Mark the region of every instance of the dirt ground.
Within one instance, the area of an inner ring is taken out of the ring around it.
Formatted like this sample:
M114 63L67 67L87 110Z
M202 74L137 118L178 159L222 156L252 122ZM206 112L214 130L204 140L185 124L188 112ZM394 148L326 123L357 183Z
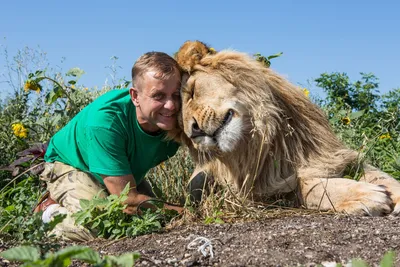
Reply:
M324 266L334 266L336 262L344 265L354 258L360 258L368 262L370 266L378 266L381 259L385 252L391 250L395 251L396 255L400 254L400 218L392 217L355 217L340 215L299 214L288 215L272 218L266 218L251 222L215 224L209 225L200 224L179 226L165 232L118 240L96 240L86 244L98 251L103 255L117 255L127 252L137 251L142 255L136 266L316 266L320 264ZM210 253L210 246L205 246L204 255L198 250L206 240L212 247L212 257ZM8 263L0 258L0 266L16 266ZM400 257L396 257L395 266L400 266ZM206 238L199 243L189 244L197 239ZM0 246L0 251L8 248ZM83 266L75 262L74 266Z
M262 219L257 221L231 224L226 224L179 226L169 231L117 241L97 241L87 244L102 253L116 255L126 252L139 251L142 258L137 262L137 266L315 266L319 264L326 266L335 266L334 262L345 264L353 258L360 258L368 262L372 266L378 266L383 254L389 250L395 251L396 255L400 253L400 229L399 218L391 217L356 217L332 215L301 215ZM191 246L188 245L198 237L207 238L212 247L213 258L210 254L209 246L205 248L206 257L197 249L205 242ZM395 266L400 266L399 257L396 257Z

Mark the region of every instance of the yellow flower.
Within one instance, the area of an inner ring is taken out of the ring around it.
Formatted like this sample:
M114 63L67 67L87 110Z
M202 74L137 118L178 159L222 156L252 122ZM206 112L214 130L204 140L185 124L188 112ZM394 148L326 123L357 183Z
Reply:
M84 90L87 91L88 91L88 87L85 87Z
M211 54L215 54L216 52L216 51L212 46L211 48L210 46L209 51Z
M303 88L303 92L306 97L308 97L310 93L310 91L305 88Z
M391 139L391 137L389 133L387 133L382 135L378 138L381 139Z
M61 126L57 125L55 126L56 130L59 130L61 128L59 127Z
M28 92L29 90L34 91L38 93L40 93L41 89L41 87L36 81L32 80L27 80L24 85L24 88L25 92Z
M16 124L12 124L12 129L14 133L14 135L20 138L26 138L27 136L27 134L28 130L20 123L14 123Z
M73 85L69 86L73 89L75 88L75 85L71 84Z
M342 117L342 122L347 125L350 124L351 120L349 117L344 117L343 119Z

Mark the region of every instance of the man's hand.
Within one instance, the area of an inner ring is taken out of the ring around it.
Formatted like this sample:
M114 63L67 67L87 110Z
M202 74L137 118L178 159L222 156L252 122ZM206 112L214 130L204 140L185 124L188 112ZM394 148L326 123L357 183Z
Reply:
M178 214L179 214L183 213L184 209L183 207L177 206L172 205L164 204L164 208L170 210L174 210L178 212Z

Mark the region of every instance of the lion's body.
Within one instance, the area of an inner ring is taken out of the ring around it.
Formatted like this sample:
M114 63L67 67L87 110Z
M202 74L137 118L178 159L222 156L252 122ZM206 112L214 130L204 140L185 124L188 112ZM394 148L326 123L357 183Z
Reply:
M182 115L179 122L183 132L177 139L188 145L197 167L211 175L221 183L232 185L237 193L244 193L254 199L261 199L283 193L294 192L298 193L300 202L309 208L344 210L351 213L366 213L374 215L390 212L393 199L388 198L387 192L400 195L400 184L388 175L366 165L367 170L364 179L368 178L368 169L378 175L368 179L389 181L390 187L388 191L379 186L342 178L346 167L358 163L358 153L345 147L335 136L322 110L308 99L301 90L271 70L245 54L233 51L222 51L215 54L206 54L207 47L198 41L185 44L178 53L177 60L184 70L188 72L188 79L182 88Z

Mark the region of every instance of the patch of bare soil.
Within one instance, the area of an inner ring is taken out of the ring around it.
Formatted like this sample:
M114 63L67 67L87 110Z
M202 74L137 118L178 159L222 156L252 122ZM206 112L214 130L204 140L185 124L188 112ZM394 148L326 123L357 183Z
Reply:
M331 215L305 214L292 216L285 215L278 218L267 218L256 221L230 224L196 225L188 225L176 227L169 231L119 240L96 240L83 245L87 245L105 255L117 255L127 252L137 251L142 255L136 266L316 266L320 263L324 266L336 266L332 263L340 263L345 264L354 258L360 258L368 262L372 266L378 266L381 259L385 252L392 250L398 255L400 251L400 218L392 217L358 217ZM207 239L212 247L213 258L210 254L210 246L205 246L205 256L198 249L205 239L200 243L189 245L192 241L201 237ZM4 260L0 258L0 266L17 266ZM1 242L0 252L10 247ZM395 266L400 266L400 257L396 257ZM83 266L75 262L72 266Z
M399 254L400 250L400 229L399 218L391 217L358 217L312 214L314 215L300 215L277 218L269 218L253 222L215 225L201 225L179 226L168 232L154 234L116 241L97 241L87 244L104 254L118 255L126 252L139 251L142 258L137 262L137 266L300 266L314 266L331 262L346 264L353 258L360 258L366 261L372 266L378 266L381 258L387 250L392 250ZM205 248L208 255L204 256L198 249L199 245L193 246L193 250L187 247L196 237L203 237L208 239L212 246L213 258L210 254L209 247ZM400 262L397 258L394 266L400 266Z

